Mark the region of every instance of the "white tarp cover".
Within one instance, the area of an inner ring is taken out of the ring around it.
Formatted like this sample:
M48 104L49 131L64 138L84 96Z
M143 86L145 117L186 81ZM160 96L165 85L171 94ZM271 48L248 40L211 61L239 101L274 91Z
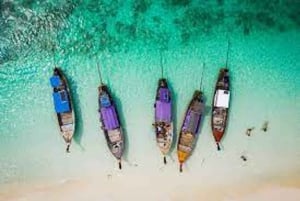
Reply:
M224 90L220 90L220 89L216 91L215 97L214 106L218 107L222 107L227 108L229 107L230 91Z

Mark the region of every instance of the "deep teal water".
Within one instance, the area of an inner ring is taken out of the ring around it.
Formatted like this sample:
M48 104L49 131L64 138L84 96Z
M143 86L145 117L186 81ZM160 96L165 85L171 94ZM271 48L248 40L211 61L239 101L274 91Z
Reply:
M121 112L121 118L125 127L127 139L125 174L154 172L161 167L161 156L156 145L151 124L153 120L153 106L157 80L160 76L160 51L163 56L164 73L169 81L174 93L176 124L177 129L181 124L184 112L194 90L199 88L202 63L206 63L203 86L206 97L207 113L203 122L203 127L193 155L187 163L189 174L197 174L205 159L207 165L203 172L210 174L208 170L216 165L224 167L224 175L233 170L242 172L247 170L257 176L257 172L279 173L299 168L300 90L300 37L299 0L274 1L250 1L246 0L226 1L167 0L161 1L142 0L130 1L101 1L0 1L0 115L0 183L26 182L37 179L62 178L90 174L96 171L105 174L117 169L114 160L108 151L98 122L97 105L97 87L99 82L95 60L100 60L104 81L110 86ZM65 155L63 142L59 135L53 110L51 91L48 79L55 64L59 65L65 72L70 81L75 103L78 124L71 155ZM228 37L231 42L229 57L229 65L232 81L232 97L229 127L223 142L225 151L221 159L215 156L215 148L210 129L210 106L217 70L225 64ZM239 157L241 153L247 154L252 161L246 170L241 170ZM176 151L172 150L169 172L177 173ZM265 120L270 121L270 131L266 134L260 132L260 127ZM250 140L244 134L246 127L255 126L254 135ZM271 163L265 163L265 159L272 159Z
M94 1L96 0L74 1L1 1L1 29L0 38L1 42L0 53L0 63L25 57L35 51L44 51L48 53L55 49L60 56L75 55L93 55L105 50L111 52L128 51L133 46L152 46L156 48L167 50L179 46L184 46L193 42L203 36L219 35L236 33L247 36L256 33L268 32L274 34L282 33L287 31L299 29L300 22L299 15L299 0L278 0L266 1L232 0L228 1L222 0L211 1L193 0L134 0L130 1L110 0Z

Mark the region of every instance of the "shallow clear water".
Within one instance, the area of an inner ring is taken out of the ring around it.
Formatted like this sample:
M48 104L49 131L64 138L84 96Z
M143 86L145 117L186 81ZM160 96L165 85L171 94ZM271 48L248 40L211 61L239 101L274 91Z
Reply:
M97 105L97 88L99 81L96 64L96 58L100 61L104 80L110 87L116 99L126 133L126 148L123 175L158 174L161 170L177 176L178 168L176 150L172 150L168 166L163 167L162 158L155 142L155 136L151 125L153 121L153 106L157 82L160 77L160 51L163 56L164 73L172 88L174 101L177 133L182 121L184 112L194 90L199 88L203 61L206 65L203 80L203 88L206 98L207 113L193 154L188 161L185 168L186 174L208 177L240 177L246 173L258 178L262 175L274 175L293 170L300 171L299 131L300 107L300 34L299 5L298 1L253 1L241 0L231 1L169 0L161 1L141 0L129 1L108 0L104 1L53 1L45 3L41 1L0 1L1 10L0 55L0 184L38 180L63 179L95 174L119 174L116 161L109 152L98 120ZM62 68L70 81L74 100L78 127L71 149L71 154L65 154L65 146L59 134L52 103L51 90L48 79L55 64ZM215 80L219 68L225 66L227 45L227 38L230 38L229 66L232 84L232 98L228 128L222 144L225 150L217 154L210 128L210 108ZM260 131L262 125L268 119L270 126L268 133ZM245 135L246 127L256 126L251 137ZM240 158L241 154L248 156L248 162L244 163Z

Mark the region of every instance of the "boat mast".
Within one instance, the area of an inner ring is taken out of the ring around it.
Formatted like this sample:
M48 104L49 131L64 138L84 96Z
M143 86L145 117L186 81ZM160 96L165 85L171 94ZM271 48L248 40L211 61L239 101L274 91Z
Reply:
M225 68L228 68L228 61L230 46L230 42L228 37L227 51L226 55L226 59Z
M101 85L103 85L102 76L101 74L99 61L97 59L96 65L97 63L97 67L99 79Z
M56 47L55 43L52 48L52 52L53 56L52 54L53 59L52 57L53 61L54 67L58 66L56 64L55 53Z
M55 39L50 39L51 38L53 37L49 37L49 38L49 42L52 44L49 44L53 47L51 48L52 50L52 54L53 54L52 56L54 67L57 67L56 57L57 45L58 44L59 46L59 40L57 32L56 31L54 38ZM51 36L51 35L52 34L48 35Z
M163 71L163 64L162 51L160 51L160 60L161 74L161 78L164 78Z
M201 76L200 87L200 92L202 88L203 74L204 74L205 62L203 62L203 67Z

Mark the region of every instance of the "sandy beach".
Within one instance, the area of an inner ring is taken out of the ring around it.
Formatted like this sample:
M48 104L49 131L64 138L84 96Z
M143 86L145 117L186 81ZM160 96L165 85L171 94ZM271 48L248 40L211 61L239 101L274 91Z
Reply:
M230 181L228 176L228 184L225 180L219 183L215 180L213 181L192 179L196 177L185 175L181 175L173 176L169 175L151 176L142 176L142 175L128 176L120 175L116 175L96 176L88 178L81 178L54 182L46 184L37 183L29 184L13 184L4 186L0 192L0 200L3 201L62 201L80 201L85 200L96 201L121 201L125 200L166 201L198 201L202 200L213 201L266 201L270 200L275 201L296 201L300 200L300 177L291 176L279 178L272 178L254 182L249 179L245 181Z

